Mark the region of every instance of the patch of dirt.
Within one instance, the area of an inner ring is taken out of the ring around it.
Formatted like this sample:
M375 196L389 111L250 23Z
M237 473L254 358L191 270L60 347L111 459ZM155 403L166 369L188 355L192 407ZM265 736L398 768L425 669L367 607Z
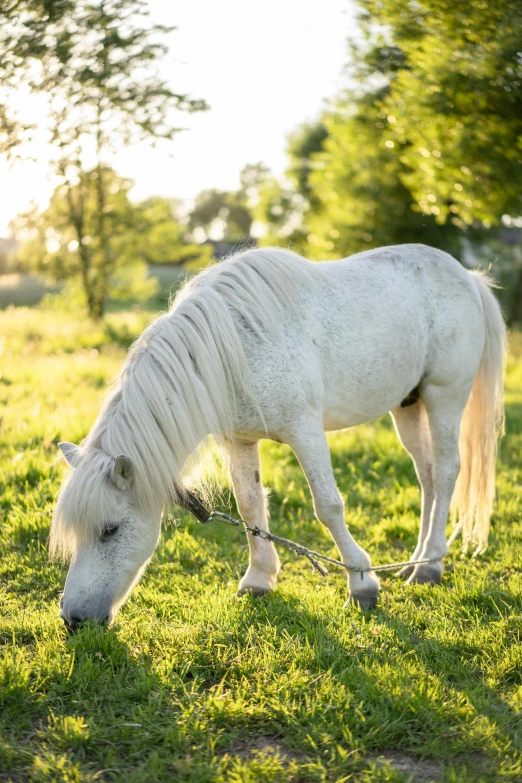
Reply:
M440 761L418 758L399 751L386 751L381 754L372 758L375 763L382 766L387 763L394 767L397 771L406 775L410 775L410 783L437 783L441 776L443 771L443 765Z
M483 753L478 751L468 753L457 753L451 760L451 762L465 765L473 769L480 770L482 773L490 771L492 767L492 760Z
M284 762L297 761L302 762L307 760L307 756L289 750L280 742L276 736L258 735L242 742L237 742L232 746L220 752L220 755L234 756L243 759L247 759L256 753L260 753L274 757L279 756Z

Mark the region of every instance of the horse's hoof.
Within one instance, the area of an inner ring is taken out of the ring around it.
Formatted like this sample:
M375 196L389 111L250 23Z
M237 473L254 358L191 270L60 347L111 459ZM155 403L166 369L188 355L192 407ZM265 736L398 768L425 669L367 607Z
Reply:
M414 566L412 565L407 565L402 568L396 573L396 577L404 579L408 579L412 574L414 570Z
M407 584L419 584L440 585L441 583L442 570L440 566L436 565L425 564L423 565L417 566L407 581Z
M378 591L366 591L368 592L352 593L350 594L348 599L344 606L346 607L354 605L364 611L368 610L372 610L376 608L378 599Z
M267 588L258 587L252 586L246 586L239 589L237 593L237 597L241 597L245 595L249 595L255 598L261 597L269 593L271 591Z

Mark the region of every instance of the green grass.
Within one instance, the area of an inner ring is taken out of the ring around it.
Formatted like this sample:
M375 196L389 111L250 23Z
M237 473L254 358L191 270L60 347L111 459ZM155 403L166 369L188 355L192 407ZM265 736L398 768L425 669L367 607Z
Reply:
M522 780L522 694L520 506L522 475L522 345L519 339L508 371L507 434L503 442L491 547L480 561L461 560L453 550L441 587L407 586L392 576L385 576L379 608L370 614L344 608L346 581L337 570L324 580L312 573L307 562L284 550L278 591L262 599L235 599L235 589L247 563L246 541L232 529L202 526L176 509L144 579L109 631L89 624L68 636L56 612L66 570L47 560L46 542L52 510L62 472L55 443L60 439L76 441L85 435L97 412L106 381L116 372L128 343L148 319L145 313L114 314L100 327L62 315L26 310L0 312L0 391L2 407L0 438L0 781L177 781L237 783L317 781L487 783ZM379 563L404 559L414 548L420 499L411 462L399 445L387 418L376 423L330 437L334 466L353 533ZM263 444L263 479L271 489L272 530L335 555L329 536L313 517L308 487L292 453L284 445Z

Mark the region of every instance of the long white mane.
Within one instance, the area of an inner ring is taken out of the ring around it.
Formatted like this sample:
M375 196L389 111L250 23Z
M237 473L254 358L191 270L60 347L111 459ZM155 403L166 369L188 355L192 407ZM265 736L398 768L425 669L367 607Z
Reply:
M187 460L209 433L232 433L237 405L258 414L261 427L264 422L252 388L250 369L242 340L244 333L263 341L282 328L285 317L296 316L299 284L308 277L314 265L291 252L269 248L246 251L203 272L186 284L176 298L171 309L151 323L133 345L119 375L115 380L93 427L82 445L83 460L67 478L60 493L51 530L51 551L69 557L79 544L99 536L110 513L110 472L117 456L124 455L133 462L135 503L141 511L174 500L182 489L182 471Z

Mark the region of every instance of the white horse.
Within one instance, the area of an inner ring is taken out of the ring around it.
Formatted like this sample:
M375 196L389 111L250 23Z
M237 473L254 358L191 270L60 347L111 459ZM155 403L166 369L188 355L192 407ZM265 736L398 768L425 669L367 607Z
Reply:
M411 559L436 558L438 562L406 567L404 575L413 583L439 583L446 549L445 527L453 494L453 512L462 521L464 544L482 550L486 546L493 499L497 443L503 420L503 372L505 329L500 309L484 275L467 271L447 253L420 245L403 245L367 251L337 262L313 263L280 249L248 250L201 273L185 286L169 311L150 324L135 343L93 427L81 447L66 442L59 446L72 469L59 496L50 539L52 552L72 559L61 604L61 617L72 628L85 617L110 622L142 574L158 543L163 506L183 499L183 467L210 434L217 438L228 452L233 486L240 514L248 523L269 530L258 452L260 437L287 443L294 450L310 485L317 517L328 527L345 563L367 570L371 558L354 540L345 524L343 503L335 483L325 431L348 428L391 412L399 438L412 456L423 493L419 540ZM238 591L261 595L276 587L280 561L272 543L249 535L250 563ZM364 608L375 607L379 586L375 572L348 574L350 598Z

